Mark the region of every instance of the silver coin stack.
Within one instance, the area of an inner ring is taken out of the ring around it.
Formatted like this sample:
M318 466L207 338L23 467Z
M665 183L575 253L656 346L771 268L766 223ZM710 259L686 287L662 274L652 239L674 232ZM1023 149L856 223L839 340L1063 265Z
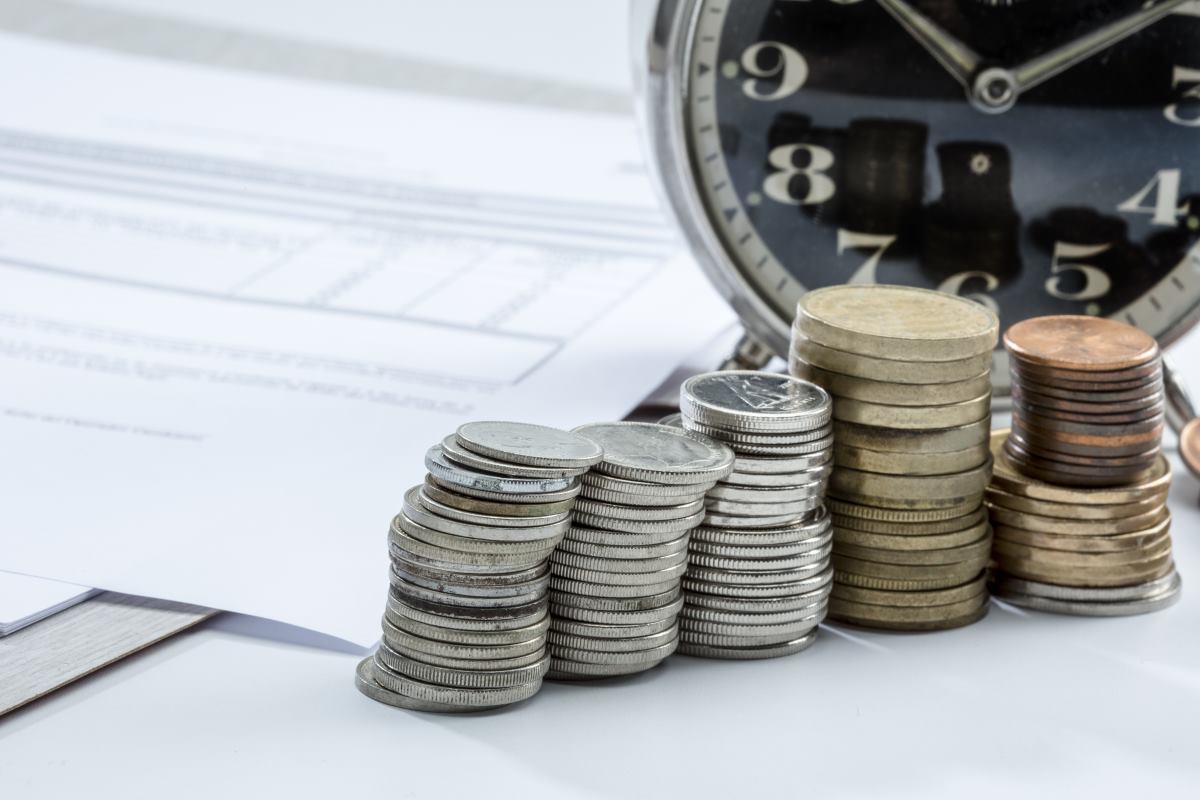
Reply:
M737 454L733 472L707 493L705 521L691 535L689 565L684 582L684 605L680 614L680 653L704 657L738 659L768 658L798 653L812 644L827 610L832 583L830 518L824 507L824 493L832 466L831 399L826 392L812 383L784 375L745 371L707 373L687 380L681 388L681 423L685 429L712 437L728 445Z
M596 442L605 455L582 479L582 489L569 530L551 557L549 646L552 659L550 679L586 680L643 672L661 663L678 645L677 616L682 605L680 583L687 566L689 532L704 518L704 494L733 468L733 452L707 437L656 424L619 422L581 426L575 432Z
M426 453L427 479L406 492L401 513L394 519L389 533L390 585L381 643L374 655L359 664L356 681L360 691L378 701L413 710L449 712L474 711L506 705L529 698L538 691L551 663L547 650L549 557L567 530L581 475L602 457L602 449L591 440L569 432L541 426L502 422L475 422L464 425Z

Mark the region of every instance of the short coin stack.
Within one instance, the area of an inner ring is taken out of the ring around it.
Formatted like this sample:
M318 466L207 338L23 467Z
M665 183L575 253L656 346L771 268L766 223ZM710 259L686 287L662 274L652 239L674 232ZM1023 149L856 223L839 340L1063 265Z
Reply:
M571 526L551 558L549 647L552 658L550 679L584 680L636 673L650 669L674 652L679 642L677 616L682 605L680 583L687 566L689 532L703 519L705 493L732 469L733 453L707 437L652 423L616 422L585 425L574 431L603 447L604 458L585 476Z
M817 289L800 298L789 363L793 374L824 387L833 396L834 464L828 491L833 526L835 578L830 605L830 618L861 625L898 630L935 630L966 625L985 616L988 606L985 571L992 538L982 497L990 476L990 362L998 335L998 319L988 308L958 297L907 287L856 284Z
M693 532L680 621L680 653L713 658L746 659L770 658L800 652L812 644L827 611L832 572L830 561L832 532L823 503L831 456L831 398L818 386L789 376L758 372L733 371L703 374L687 380L681 388L681 425L725 443L736 455L733 471L709 491L704 525Z
M1012 603L1036 609L1089 616L1110 616L1142 613L1166 607L1177 601L1182 584L1173 563L1167 495L1171 474L1161 450L1164 397L1160 352L1152 336L1123 323L1090 317L1042 317L1015 324L1004 336L1011 364L1014 401L1013 429L992 435L997 467L987 497L994 533L992 589L996 595Z
M1054 484L1070 486L1112 486L1143 480L1160 462L1165 402L1161 353L1153 336L1116 320L1082 316L1048 316L1018 322L1005 333L1004 342L1009 355L1013 392L1013 427L1004 449L1022 472Z
M547 650L549 557L568 528L580 476L602 457L602 449L588 438L542 426L500 422L467 423L426 454L426 482L409 490L389 532L391 585L383 625L383 641L374 655L359 664L356 683L363 693L381 702L416 710L452 712L481 710L518 702L536 694L551 663Z

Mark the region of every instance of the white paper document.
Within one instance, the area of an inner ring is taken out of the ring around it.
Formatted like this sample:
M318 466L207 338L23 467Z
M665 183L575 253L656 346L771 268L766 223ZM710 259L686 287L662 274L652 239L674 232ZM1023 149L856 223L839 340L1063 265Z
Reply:
M0 571L0 637L6 636L81 602L94 594L94 590L81 586L8 572Z
M366 644L375 640L386 591L386 530L406 487L421 480L423 451L467 419L502 417L566 426L623 416L685 356L730 322L730 314L696 269L684 261L644 176L632 121L252 76L4 36L0 40L0 456L0 569L269 617Z

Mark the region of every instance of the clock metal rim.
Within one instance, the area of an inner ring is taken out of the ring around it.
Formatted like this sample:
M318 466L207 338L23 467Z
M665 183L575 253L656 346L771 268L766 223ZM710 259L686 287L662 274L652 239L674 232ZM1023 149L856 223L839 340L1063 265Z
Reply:
M742 274L741 268L735 264L721 236L712 223L707 206L695 181L698 173L687 137L689 76L693 36L703 0L634 0L634 26L642 15L648 28L644 38L635 37L635 100L657 188L666 202L690 251L710 282L733 308L747 332L784 358L790 345L790 323L782 319ZM1200 302L1171 322L1156 337L1162 346L1169 346L1200 321ZM998 390L1007 391L1007 356L1002 350L996 350L992 376Z

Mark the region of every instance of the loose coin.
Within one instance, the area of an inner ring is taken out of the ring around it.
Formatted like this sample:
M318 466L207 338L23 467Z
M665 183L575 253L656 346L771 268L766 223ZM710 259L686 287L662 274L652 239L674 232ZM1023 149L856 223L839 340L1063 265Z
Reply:
M592 468L604 474L628 480L675 485L699 483L723 479L732 471L734 457L729 448L707 437L684 430L650 423L615 422L585 425L575 429L576 433L593 440L604 449L603 459Z
M489 421L467 423L457 428L456 437L460 446L481 455L507 462L573 470L585 469L597 463L603 457L603 451L595 442L573 433L545 426L513 422Z
M529 494L544 492L555 492L571 488L573 478L520 478L480 472L456 464L445 456L440 445L435 445L426 453L425 466L440 481L463 487L497 493L510 493Z
M866 379L918 385L942 382L955 382L967 380L990 368L992 356L990 352L952 361L906 361L873 357L827 347L796 333L793 328L792 350L789 359L790 369L794 374L802 371L802 363L849 376Z

